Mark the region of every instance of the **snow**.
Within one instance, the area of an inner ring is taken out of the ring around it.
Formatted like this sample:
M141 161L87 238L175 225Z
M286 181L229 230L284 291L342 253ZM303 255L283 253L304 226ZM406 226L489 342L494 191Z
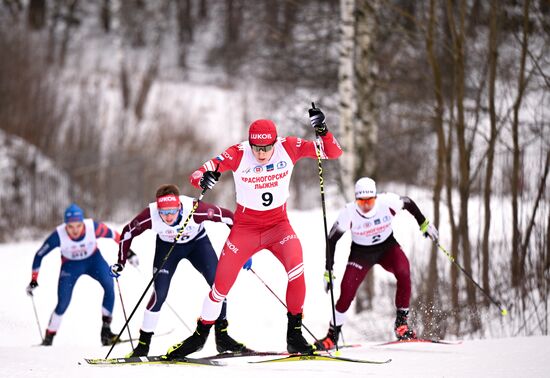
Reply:
M144 366L89 366L82 358L104 358L110 349L100 345L101 307L102 292L98 283L85 275L77 282L71 303L52 347L37 347L41 340L31 300L24 291L29 281L33 256L44 240L0 244L0 274L3 290L3 304L0 310L2 333L0 340L0 377L74 377L126 377L177 376L210 377L221 373L229 377L278 377L282 374L304 377L400 376L417 377L509 377L522 376L537 377L548 376L545 360L550 343L549 336L543 336L474 340L465 340L458 345L421 344L375 345L391 339L393 318L391 308L371 312L372 320L359 323L360 317L350 312L349 320L343 328L346 343L361 343L361 347L341 350L342 357L376 360L393 359L389 364L379 365L318 361L260 364L249 364L247 359L224 360L226 367L152 365ZM284 301L286 272L269 252L263 250L254 257L253 267L258 277L251 272L242 271L228 297L229 332L236 339L246 343L248 347L260 350L285 350L286 310L261 282L259 276ZM322 216L319 209L305 212L290 211L290 219L303 245L307 287L304 324L317 338L325 335L330 315L330 298L323 292L324 250ZM209 288L200 275L184 260L173 278L167 302L189 327L193 328ZM139 269L127 265L119 281L127 315L131 312L149 281L154 247L154 234L148 231L134 241L133 246L141 261ZM44 258L34 299L42 332L56 303L56 292L60 261L59 251L54 251ZM190 334L171 309L164 305L157 332L175 331L153 338L151 354L160 354ZM426 248L411 216L396 217L396 236L407 252L413 248ZM215 249L219 252L228 233L227 227L219 224L207 225ZM350 238L346 234L339 243L335 273L337 279L342 276ZM100 240L100 249L110 264L116 260L116 244L110 240ZM117 285L113 328L116 332L125 323ZM130 329L134 337L138 335L147 294L130 322ZM211 334L204 349L191 357L215 354L214 338ZM123 356L131 350L130 343L115 346L110 357ZM384 284L393 278L378 269L377 280ZM327 218L330 226L338 211L329 211ZM305 337L311 341L312 337L304 330Z

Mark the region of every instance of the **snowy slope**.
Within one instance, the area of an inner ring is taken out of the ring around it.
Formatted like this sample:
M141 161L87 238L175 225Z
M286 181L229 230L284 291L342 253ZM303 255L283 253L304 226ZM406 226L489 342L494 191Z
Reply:
M229 360L227 367L153 366L98 367L79 364L83 357L105 357L109 349L99 343L101 295L101 286L88 277L81 278L75 289L73 297L53 346L49 348L33 346L41 342L31 300L23 292L29 280L33 255L43 241L42 240L0 245L0 276L2 280L2 305L0 312L2 335L0 339L0 376L11 377L73 377L123 377L180 376L209 377L223 374L229 377L279 377L283 374L304 377L411 376L415 377L494 376L502 377L527 376L547 376L545 360L550 343L550 337L479 340L465 340L461 345L403 345L380 347L375 344L390 338L393 319L390 307L382 318L374 320L386 329L377 329L357 323L351 313L349 326L344 328L346 342L361 342L363 347L343 350L342 356L370 359L393 359L391 363L384 365L369 365L334 362L303 362L251 365L242 359ZM250 347L262 350L281 350L285 349L286 310L253 273L242 271L229 296L228 316L230 323L230 334ZM324 268L324 249L321 211L290 212L290 218L303 244L308 292L306 298L304 323L318 338L325 334L330 312L330 300L323 290L321 278ZM187 262L182 262L173 280L167 303L193 328L208 289L206 284ZM148 282L154 246L154 234L147 232L135 240L133 247L142 261L139 270L128 266L119 280L127 314L132 310ZM60 261L58 252L54 251L43 260L35 302L42 331L56 302L56 287ZM167 335L154 338L150 354L162 354L171 345L191 334L169 308L164 306L157 332L175 330ZM267 251L255 255L253 269L283 300L286 275L279 263ZM396 235L407 251L411 243L420 244L425 242L418 234L414 220L406 216L395 220L399 225ZM219 251L228 232L225 226L213 224L208 227L215 248ZM340 242L335 273L338 278L342 276L349 240L346 235ZM103 240L100 245L107 260L114 263L116 257L116 245L110 240ZM117 289L113 329L118 331L124 322ZM131 322L130 332L137 335L141 322L143 302ZM198 356L216 353L212 335L203 350L193 355ZM122 356L130 351L129 343L115 346L111 357ZM336 216L336 212L328 212L329 226ZM382 269L376 272L384 283ZM313 339L304 330L307 340Z

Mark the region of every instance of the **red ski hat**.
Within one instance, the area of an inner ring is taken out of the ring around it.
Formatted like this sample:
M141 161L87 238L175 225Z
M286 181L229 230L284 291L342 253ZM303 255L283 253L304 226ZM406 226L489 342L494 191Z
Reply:
M158 209L169 208L174 208L179 207L180 203L179 197L173 194L168 194L157 198L156 203L157 203L157 207Z
M264 119L254 121L249 128L249 143L253 145L264 146L274 144L277 138L277 133L276 126L273 121Z

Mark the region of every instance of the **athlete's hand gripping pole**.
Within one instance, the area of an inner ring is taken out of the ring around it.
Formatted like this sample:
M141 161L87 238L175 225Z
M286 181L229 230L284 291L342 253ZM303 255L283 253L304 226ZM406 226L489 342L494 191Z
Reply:
M322 209L324 229L325 239L325 249L326 259L332 261L329 250L328 231L326 215L326 210L324 190L323 167L322 168L321 147L322 145L320 136L326 134L327 130L325 122L325 117L321 110L315 107L314 102L311 102L312 108L308 110L311 125L315 128L316 134L316 139L315 143L318 162L318 168L320 187ZM334 296L332 266L328 271L328 283L330 294L333 325L336 325L336 317ZM338 344L335 345L337 356L339 353Z

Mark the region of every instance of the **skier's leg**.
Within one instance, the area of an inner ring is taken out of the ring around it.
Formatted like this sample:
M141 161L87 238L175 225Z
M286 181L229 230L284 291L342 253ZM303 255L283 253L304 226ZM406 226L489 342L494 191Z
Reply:
M397 281L396 295L395 299L396 311L396 318L394 328L397 339L410 339L416 337L416 333L408 324L408 317L411 292L410 267L408 259L398 244L393 244L379 262L382 267L389 272L393 273Z

